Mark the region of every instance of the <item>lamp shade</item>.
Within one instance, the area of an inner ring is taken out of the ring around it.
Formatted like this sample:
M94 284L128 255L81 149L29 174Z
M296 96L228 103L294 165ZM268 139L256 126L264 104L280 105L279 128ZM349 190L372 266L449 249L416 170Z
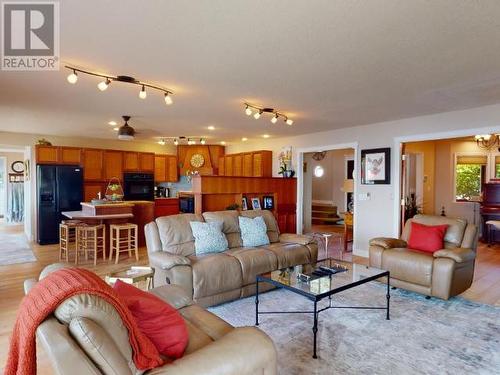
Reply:
M352 179L345 179L342 187L341 190L346 193L352 193L354 190L354 180Z

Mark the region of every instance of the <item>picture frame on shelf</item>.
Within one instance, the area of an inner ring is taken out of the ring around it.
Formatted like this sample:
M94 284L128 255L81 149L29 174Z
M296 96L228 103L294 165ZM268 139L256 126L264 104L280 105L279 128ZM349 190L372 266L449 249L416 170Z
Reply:
M255 198L251 198L252 208L254 210L259 210L261 209L260 200L258 197L253 197Z
M263 199L263 208L269 210L273 210L274 208L274 197L272 196L264 196Z
M361 150L361 184L367 185L382 184L390 184L391 167L390 166L391 148L378 148L376 149L369 149Z
M242 197L242 210L244 211L248 210L248 204L247 199L246 197Z

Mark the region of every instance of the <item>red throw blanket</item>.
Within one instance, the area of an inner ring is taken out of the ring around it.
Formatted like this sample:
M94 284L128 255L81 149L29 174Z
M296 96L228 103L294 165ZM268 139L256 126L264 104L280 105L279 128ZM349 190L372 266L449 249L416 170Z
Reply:
M114 290L95 274L85 269L73 268L65 268L53 272L38 282L22 300L17 316L11 340L8 358L4 375L36 375L36 344L35 335L37 327L66 299L78 294L91 294L101 297L115 307L128 330L130 344L133 350L133 359L137 369L149 369L160 366L163 362L157 350L150 340L140 331L136 322L125 304L120 301Z

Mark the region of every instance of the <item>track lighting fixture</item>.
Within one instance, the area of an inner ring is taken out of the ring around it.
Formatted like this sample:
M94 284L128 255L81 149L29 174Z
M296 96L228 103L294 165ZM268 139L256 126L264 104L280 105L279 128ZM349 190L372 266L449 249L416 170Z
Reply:
M108 87L111 82L109 78L108 79L107 77L105 81L101 81L97 86L98 87L100 91L105 91Z
M69 83L74 84L77 82L78 78L77 74L75 70L73 70L73 72L67 76L67 79Z
M204 138L201 138L200 140L200 144L203 145L205 145L206 142Z
M144 99L146 99L147 95L147 93L146 93L144 85L143 84L141 91L139 93L139 98Z
M173 144L174 142L175 147L176 146L180 143L179 142L177 138L175 138Z
M131 76L119 75L116 76L108 74L104 74L82 69L72 66L67 65L64 67L73 72L68 75L67 79L69 83L74 84L78 81L78 77L77 72L97 77L103 78L103 81L99 82L97 85L100 91L105 91L113 80L114 81L137 85L142 87L139 93L139 98L146 99L147 96L146 87L163 92L166 105L171 105L173 102L172 97L173 93L170 89L150 83L141 81Z
M252 114L252 110L257 110L253 115L254 119L259 119L263 113L269 113L274 116L270 119L271 123L276 124L279 118L283 118L285 122L289 125L293 125L293 120L289 118L287 114L273 108L267 107L262 107L248 103L249 102L244 102L245 108L245 114L249 116Z
M162 145L162 146L166 144L165 140L164 139L160 139L158 142L158 144Z
M164 98L166 105L170 105L174 102L173 101L170 95L168 94L170 93L165 93Z

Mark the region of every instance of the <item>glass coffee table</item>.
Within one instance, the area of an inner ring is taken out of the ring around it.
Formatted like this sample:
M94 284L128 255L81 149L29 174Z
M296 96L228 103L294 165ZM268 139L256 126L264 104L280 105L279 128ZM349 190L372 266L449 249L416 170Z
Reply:
M256 325L259 326L259 315L296 313L303 314L313 314L314 319L312 331L314 336L313 347L313 358L317 358L317 338L319 313L329 309L375 309L386 310L386 319L390 320L390 275L389 271L375 268L364 265L331 259L324 259L316 263L279 270L256 276L256 294L255 298L256 314ZM306 311L259 311L259 285L262 281L303 296L313 302L313 309ZM385 307L381 306L332 306L332 300L333 295L378 279L386 277ZM325 299L329 299L325 306L319 306L319 302Z

